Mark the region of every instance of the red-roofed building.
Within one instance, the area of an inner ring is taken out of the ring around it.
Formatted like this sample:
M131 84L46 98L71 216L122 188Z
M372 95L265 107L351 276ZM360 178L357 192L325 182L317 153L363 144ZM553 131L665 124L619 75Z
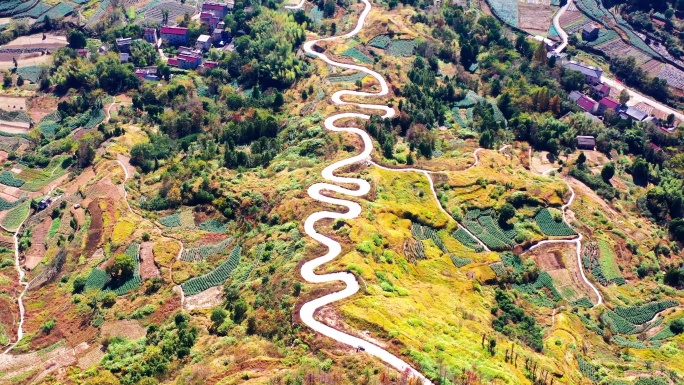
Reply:
M607 84L603 84L601 83L593 87L593 91L595 95L599 98L604 98L610 96L611 88Z
M599 102L597 113L602 116L607 110L611 109L615 112L617 112L618 111L620 106L619 102L618 102L613 99L609 97L603 97Z
M156 28L145 28L144 30L144 34L143 36L144 40L156 46L158 42L158 37Z
M169 66L173 66L178 67L178 59L176 58L169 58L167 62L167 63Z
M186 54L179 54L177 58L177 66L182 69L195 69L202 64L202 56L197 54L188 53Z
M214 68L218 66L218 62L214 61L205 61L203 64L204 67L207 68Z
M232 10L234 4L233 2L225 3L227 4L221 3L207 2L202 5L201 12L206 13L210 13L218 18L222 19L228 14L229 10Z
M208 12L203 12L200 14L200 18L201 22L207 24L210 28L212 30L216 28L218 24L222 19Z
M178 45L187 44L188 40L188 28L180 27L171 27L165 26L160 29L161 38L168 41L172 45Z
M596 109L597 105L597 102L589 97L585 95L582 95L577 101L577 103L580 107L581 108L587 112L593 113Z

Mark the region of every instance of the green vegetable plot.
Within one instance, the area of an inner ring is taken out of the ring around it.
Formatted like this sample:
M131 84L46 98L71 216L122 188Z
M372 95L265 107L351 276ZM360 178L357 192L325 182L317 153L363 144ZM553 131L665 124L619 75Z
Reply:
M539 211L535 217L535 219L540 229L545 235L552 236L571 236L578 234L563 221L555 221L551 214L547 208L544 208Z
M101 290L108 283L109 279L109 275L104 271L95 267L88 276L86 280L86 289Z
M29 213L30 209L30 201L25 201L25 202L17 206L7 213L5 217L2 221L2 226L6 229L12 231L16 230L27 217Z
M371 39L368 43L368 45L374 47L384 49L390 44L390 39L388 35L379 35Z
M331 76L326 79L332 83L354 83L357 81L361 80L367 76L367 74L363 72L355 72L357 73L347 74L349 75Z
M389 45L387 49L387 54L398 57L410 57L414 55L415 48L415 44L414 40L392 40Z
M130 291L134 290L142 284L142 282L139 270L139 244L132 242L126 250L125 253L127 255L133 260L135 267L134 272L132 277L117 286L110 286L106 289L113 291L118 295L123 295Z
M163 225L167 227L177 227L181 226L179 213L175 213L158 219L159 222Z
M0 197L0 211L5 211L13 208L22 203L22 202L26 199L22 198L14 202L9 202L4 199Z
M478 252L485 250L477 241L477 240L470 235L465 229L460 228L454 232L451 236L464 245Z
M196 262L205 260L209 257L222 252L232 243L233 238L227 238L227 239L217 244L213 245L207 245L201 246L196 248L186 249L182 252L180 259L187 262Z
M491 249L500 251L509 249L515 245L514 239L516 231L512 230L505 231L498 226L491 216L491 210L484 210L474 209L468 211L464 219L464 223L465 227Z
M354 59L360 62L365 64L369 64L373 62L372 59L367 56L357 49L355 48L350 48L339 54L342 56L349 57Z
M208 274L190 279L182 284L181 287L185 295L193 295L206 290L212 287L222 285L228 278L233 271L237 266L240 260L241 248L240 246L236 246L231 252L229 258L225 260L222 264Z

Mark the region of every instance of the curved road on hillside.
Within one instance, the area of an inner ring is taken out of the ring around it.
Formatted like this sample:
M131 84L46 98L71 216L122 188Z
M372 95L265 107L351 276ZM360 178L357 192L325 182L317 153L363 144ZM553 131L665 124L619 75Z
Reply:
M316 183L309 187L307 191L310 197L320 202L346 207L347 211L343 213L331 211L320 211L312 214L305 220L304 229L306 234L329 248L327 253L304 264L301 269L301 275L308 282L317 283L343 282L346 286L343 290L325 295L304 304L300 310L300 317L305 324L317 332L354 348L362 348L365 352L381 359L401 372L407 372L419 378L426 384L432 383L403 360L378 346L357 337L344 333L318 321L314 317L315 311L322 307L349 297L358 292L359 285L354 275L347 272L320 274L314 273L317 268L335 259L342 251L341 245L336 241L316 231L315 224L322 219L353 219L361 213L361 206L353 201L325 196L320 192L325 191L355 197L361 197L369 192L371 184L361 179L335 176L334 172L338 169L358 162L370 160L370 154L373 148L371 139L365 131L354 127L340 127L335 125L336 121L343 119L370 119L370 115L358 113L340 113L327 118L324 123L325 128L334 132L345 132L358 135L363 140L363 151L357 155L337 162L325 168L322 173L323 178L331 182L357 185L357 189L353 190L329 183ZM361 97L382 96L389 94L388 85L380 74L361 66L335 62L322 53L317 52L312 48L317 42L338 40L355 36L362 28L365 20L371 9L370 0L361 0L365 5L355 28L345 35L309 41L304 44L304 50L330 65L364 72L377 80L382 88L379 93L343 90L333 93L332 100L336 105L354 105L359 108L384 111L382 117L389 118L395 115L394 109L385 105L361 104L346 102L341 99L342 96L357 96Z
M597 288L587 278L584 272L584 269L582 265L581 250L581 242L584 236L577 230L578 238L563 240L546 240L538 243L528 249L528 252L538 247L546 244L561 243L570 243L575 244L576 250L576 255L578 266L582 280L590 287L597 297L597 301L594 306L595 307L600 305L604 302L602 296ZM576 193L570 184L564 181L571 192L571 196L567 203L562 206L561 209L563 217L563 221L570 226L570 224L567 220L566 211L574 201ZM542 175L546 175L551 172L557 170L557 168L545 171ZM531 148L530 153L531 155Z

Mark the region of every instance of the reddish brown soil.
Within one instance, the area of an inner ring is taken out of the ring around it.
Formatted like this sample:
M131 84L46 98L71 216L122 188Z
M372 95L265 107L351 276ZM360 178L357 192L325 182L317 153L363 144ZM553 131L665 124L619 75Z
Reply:
M153 249L154 243L152 242L143 242L140 246L140 256L141 260L140 269L140 274L142 279L146 279L150 278L159 277L160 275L159 271L154 261Z
M42 96L33 98L28 101L28 108L29 114L31 118L34 122L38 122L45 116L49 113L57 109L58 98L47 96Z
M87 209L91 216L92 217L90 226L87 233L87 238L85 248L83 254L88 257L94 253L94 252L99 246L103 231L103 226L102 213L97 200L92 200L88 205Z
M48 232L53 222L52 217L46 216L39 224L33 227L33 233L31 241L31 246L26 254L25 261L24 263L26 268L30 270L34 269L40 262L45 254L46 250L44 243Z

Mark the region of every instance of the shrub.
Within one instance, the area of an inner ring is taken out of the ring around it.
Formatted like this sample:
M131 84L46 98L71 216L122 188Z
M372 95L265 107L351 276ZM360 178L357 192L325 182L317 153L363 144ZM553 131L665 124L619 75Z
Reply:
M41 332L42 330L45 334L49 334L54 327L55 323L55 319L53 317L53 319L46 321L40 326Z

